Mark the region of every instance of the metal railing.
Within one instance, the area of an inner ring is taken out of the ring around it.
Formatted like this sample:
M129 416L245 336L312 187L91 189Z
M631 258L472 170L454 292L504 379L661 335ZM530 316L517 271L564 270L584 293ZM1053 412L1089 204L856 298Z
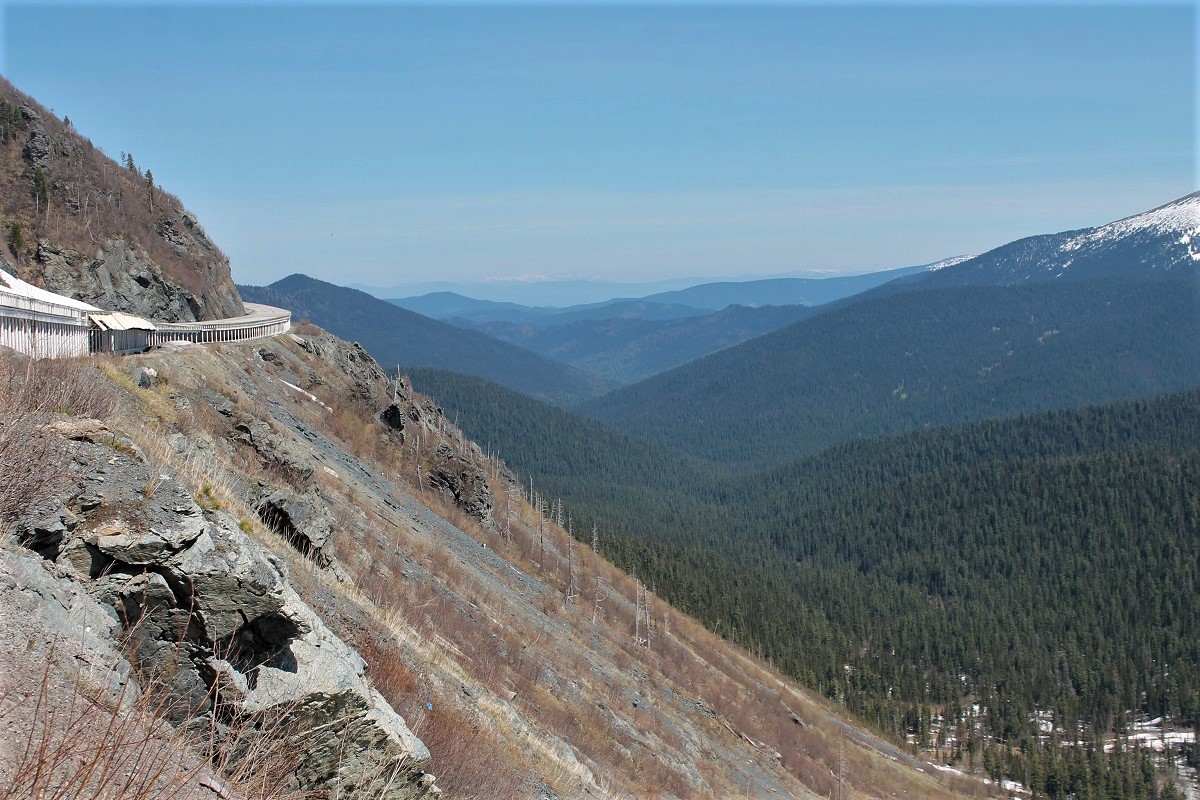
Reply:
M287 310L258 304L245 304L251 311L245 316L205 322L179 323L155 323L156 330L151 333L151 344L156 346L171 341L187 341L200 344L247 341L279 335L291 329L291 312Z

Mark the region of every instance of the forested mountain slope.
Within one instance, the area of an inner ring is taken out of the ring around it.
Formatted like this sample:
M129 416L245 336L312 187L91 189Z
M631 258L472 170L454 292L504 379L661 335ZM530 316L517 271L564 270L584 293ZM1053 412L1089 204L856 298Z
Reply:
M533 353L476 332L464 330L417 314L361 292L320 281L303 275L292 275L266 287L240 287L247 300L284 307L346 339L358 341L386 368L405 367L434 367L483 376L528 395L555 403L577 402L599 394L612 385L606 378L546 359Z
M792 464L735 477L681 458L672 470L669 452L631 442L606 466L598 462L609 449L587 447L595 429L556 410L553 424L531 403L510 407L500 395L485 416L462 413L465 427L486 429L500 452L515 451L514 463L549 491L561 491L583 528L596 521L604 549L700 618L897 735L946 736L951 757L970 748L963 732L1035 750L1035 711L1050 712L1058 731L1086 729L1085 738L1128 724L1130 710L1192 726L1200 722L1200 560L1200 390L1155 398L1067 409L844 443ZM474 407L485 386L466 386L460 377L421 373L416 378L452 410ZM527 429L547 431L547 447L531 452L518 447ZM614 478L640 458L653 467L625 480ZM930 708L950 717L939 731L929 728ZM966 713L972 697L982 704L978 714ZM585 463L571 453L590 453Z
M1200 723L1200 572L1195 549L1200 530L1200 397L1194 392L1144 404L1052 412L1039 418L990 421L836 448L776 474L752 477L711 502L737 521L723 534L658 526L611 544L619 562L634 563L677 603L878 724L899 734L921 732L912 710L935 707L961 719L964 698L978 698L985 732L1008 744L1037 737L1035 711L1048 712L1064 740L1084 725L1084 740L1130 724L1129 712L1168 717L1191 728Z
M1029 411L1152 394L1189 387L1200 382L1200 314L1190 272L1167 277L1032 283L1012 287L966 286L877 297L836 309L673 369L579 406L585 414L631 433L675 446L698 456L724 462L757 465L779 463L852 438Z

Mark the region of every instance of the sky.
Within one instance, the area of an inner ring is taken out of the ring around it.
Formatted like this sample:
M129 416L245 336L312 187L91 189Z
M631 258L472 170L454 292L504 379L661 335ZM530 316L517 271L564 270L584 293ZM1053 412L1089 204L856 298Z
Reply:
M127 151L191 209L229 256L238 283L264 284L298 271L341 284L396 286L438 281L480 285L575 279L626 282L872 271L980 252L1025 235L1096 225L1164 203L1196 189L1196 11L1194 5L765 4L413 5L9 4L4 7L0 68L9 80L63 117L114 158Z

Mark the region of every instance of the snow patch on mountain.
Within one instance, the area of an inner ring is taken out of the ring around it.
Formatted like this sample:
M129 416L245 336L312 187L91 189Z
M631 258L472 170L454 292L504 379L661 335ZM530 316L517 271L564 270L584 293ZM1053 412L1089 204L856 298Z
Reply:
M976 257L975 255L961 255L944 259L930 264L926 267L926 271L935 271L956 265L972 259Z
M1084 231L1068 240L1060 249L1064 251L1072 251L1085 247L1125 238L1141 233L1156 235L1168 235L1176 233L1180 235L1179 244L1188 245L1193 260L1199 260L1200 256L1192 245L1193 240L1200 236L1200 193L1194 193L1169 204L1098 227Z

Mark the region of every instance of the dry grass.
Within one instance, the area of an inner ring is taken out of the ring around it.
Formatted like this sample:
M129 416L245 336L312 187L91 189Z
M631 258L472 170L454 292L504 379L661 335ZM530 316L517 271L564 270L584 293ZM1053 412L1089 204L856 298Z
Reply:
M531 771L524 762L524 755L503 739L480 713L458 705L455 693L438 689L408 665L394 642L376 633L357 642L358 649L370 666L369 674L375 687L402 716L435 756L439 784L447 796L461 800L512 800L529 796Z
M66 463L62 453L61 440L43 431L42 427L55 413L104 419L112 415L116 395L107 384L97 379L96 361L85 359L55 361L27 359L10 355L0 355L0 525L4 525L24 509L42 502L61 486L65 476Z
M311 800L307 794L289 789L288 778L299 757L296 739L287 735L283 715L265 721L229 713L220 725L186 731L168 723L185 711L169 692L169 677L162 675L149 679L145 692L128 682L115 699L90 683L82 670L72 674L51 646L41 664L7 677L0 690L0 726L21 732L7 742L7 756L0 765L0 796L14 800L165 800L217 797L240 798L247 800Z

